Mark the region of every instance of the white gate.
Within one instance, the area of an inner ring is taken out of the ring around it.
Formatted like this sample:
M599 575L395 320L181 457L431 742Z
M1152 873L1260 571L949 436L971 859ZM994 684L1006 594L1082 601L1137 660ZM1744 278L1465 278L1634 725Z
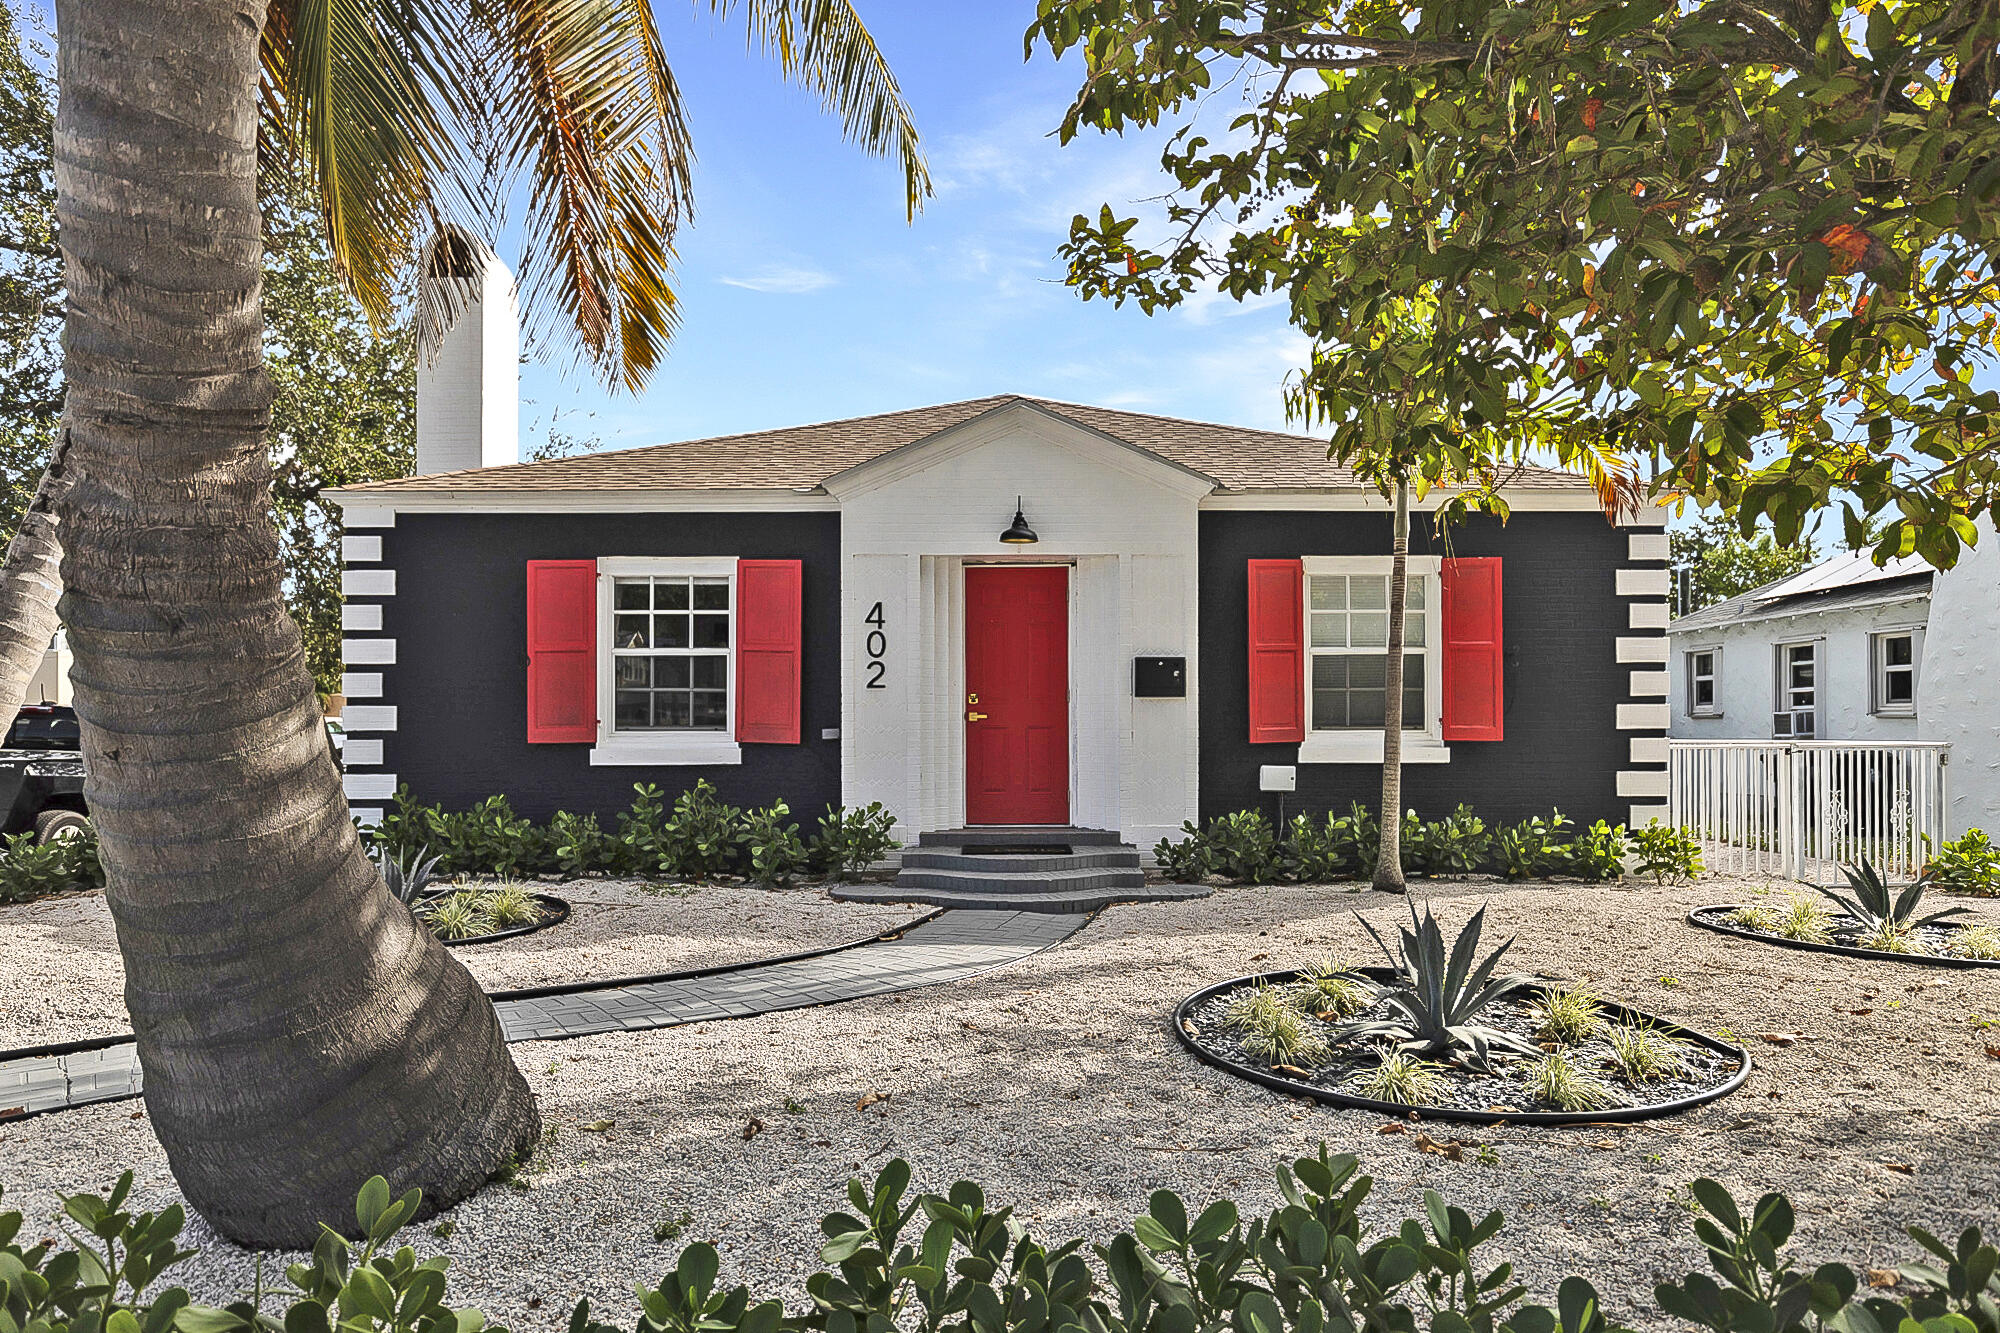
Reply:
M1943 840L1948 746L1943 743L1871 744L1823 742L1671 740L1670 745L1670 822L1690 829L1704 844L1708 868L1725 872L1779 875L1817 884L1838 881L1838 865L1868 860L1886 876L1913 877L1926 858L1925 836L1934 844Z

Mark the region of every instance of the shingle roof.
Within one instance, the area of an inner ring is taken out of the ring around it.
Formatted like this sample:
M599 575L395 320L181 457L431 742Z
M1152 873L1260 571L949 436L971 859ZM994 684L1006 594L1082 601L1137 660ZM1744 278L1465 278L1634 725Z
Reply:
M416 492L612 490L616 489L813 491L834 475L1005 406L1024 402L1210 478L1228 490L1302 490L1361 486L1354 473L1327 460L1325 442L1309 437L1011 395L999 395L839 421L604 452L538 462L440 473L339 488L343 493L392 495ZM1537 490L1574 490L1588 487L1582 478L1550 469L1528 466L1509 486Z
M1688 614L1671 622L1669 633L1680 634L1786 617L1928 597L1931 591L1933 572L1925 566L1917 573L1902 573L1792 593L1783 592L1784 585L1801 576L1790 576Z

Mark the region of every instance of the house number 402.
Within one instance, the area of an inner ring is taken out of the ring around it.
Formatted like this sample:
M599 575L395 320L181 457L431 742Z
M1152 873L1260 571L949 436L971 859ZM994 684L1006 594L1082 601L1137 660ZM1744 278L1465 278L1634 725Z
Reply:
M885 658L887 645L883 604L877 601L864 619L871 628L866 635L865 644L867 678L864 686L868 689L885 689L884 677L886 670Z

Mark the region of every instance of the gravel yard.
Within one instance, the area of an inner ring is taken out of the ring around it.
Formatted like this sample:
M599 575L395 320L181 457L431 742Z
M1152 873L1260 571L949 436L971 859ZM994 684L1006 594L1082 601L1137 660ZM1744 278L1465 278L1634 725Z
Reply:
M1410 1134L1382 1134L1383 1118L1293 1102L1196 1063L1165 1029L1171 1006L1205 981L1304 961L1331 948L1373 962L1351 908L1384 925L1403 915L1400 902L1336 887L1222 889L1208 901L1113 908L1063 946L963 985L761 1018L514 1047L555 1135L532 1165L526 1191L494 1186L455 1212L449 1240L419 1234L420 1248L453 1256L452 1296L519 1330L558 1329L576 1295L587 1294L612 1323L631 1317L630 1282L655 1279L681 1243L705 1237L722 1245L724 1274L794 1300L818 1242L816 1223L849 1175L906 1155L922 1189L970 1176L1051 1238L1101 1234L1134 1216L1151 1190L1168 1185L1199 1201L1226 1193L1255 1209L1273 1203L1272 1163L1328 1143L1359 1155L1379 1181L1371 1205L1378 1220L1414 1213L1427 1186L1470 1208L1503 1207L1509 1223L1487 1255L1517 1259L1523 1279L1546 1300L1564 1273L1586 1270L1627 1323L1661 1328L1650 1284L1701 1265L1685 1202L1687 1181L1711 1173L1741 1194L1780 1187L1799 1204L1802 1254L1877 1266L1912 1254L1902 1226L1996 1225L2000 1159L1992 1150L2000 1087L1999 975L1926 969L1760 946L1691 928L1680 918L1693 905L1743 899L1759 886L1711 878L1694 887L1465 884L1420 885L1453 927L1486 900L1490 940L1520 934L1509 964L1591 984L1602 994L1712 1032L1727 1028L1751 1046L1759 1065L1741 1093L1683 1116L1624 1128L1434 1130L1493 1145L1495 1165L1423 1155ZM92 1188L133 1165L142 1207L173 1197L162 1154L133 1102L0 1125L0 1182L41 1224L54 1191ZM746 953L787 951L803 941L779 930L789 911L830 912L829 937L863 934L879 920L851 908L721 890ZM248 1284L250 1262L194 1223L188 1234L208 1251L176 1274L212 1300ZM67 968L10 938L2 995L66 978ZM9 1022L50 1040L92 1020L66 980L64 998ZM596 941L593 967L622 973L666 965L627 929ZM656 1223L689 1217L675 1242L655 1242ZM1973 903L1980 920L2000 921L2000 903ZM536 949L534 936L489 951Z
M532 886L571 902L573 915L559 927L490 945L461 946L454 951L488 990L656 973L730 963L843 943L914 919L932 909L836 902L814 887L771 892L746 885L678 885L625 881L582 880ZM0 1049L126 1032L130 1028L122 1000L123 975L112 922L101 891L0 907L0 928L6 942L0 961Z

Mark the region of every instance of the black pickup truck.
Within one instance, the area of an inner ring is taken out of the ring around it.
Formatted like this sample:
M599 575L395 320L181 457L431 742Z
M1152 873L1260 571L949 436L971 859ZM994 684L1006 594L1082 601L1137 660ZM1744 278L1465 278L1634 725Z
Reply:
M0 746L0 810L6 811L0 833L34 832L38 841L48 841L80 830L88 824L83 794L84 774L77 717L71 707L35 703L21 709Z

